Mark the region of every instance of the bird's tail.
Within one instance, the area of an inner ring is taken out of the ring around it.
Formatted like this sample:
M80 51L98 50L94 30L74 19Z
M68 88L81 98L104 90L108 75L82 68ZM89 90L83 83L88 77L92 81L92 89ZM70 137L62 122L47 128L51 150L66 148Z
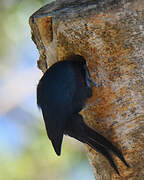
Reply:
M93 140L89 138L88 137L87 144L97 151L101 153L109 162L114 169L119 176L120 174L116 165L115 164L115 163L111 155L107 149Z
M118 175L119 173L117 166L116 166L110 153L110 151L114 153L127 167L129 167L128 163L126 161L123 156L121 151L117 148L108 140L103 136L98 133L89 127L88 127L84 121L82 116L78 114L77 114L73 120L73 124L67 134L70 136L75 138L82 142L87 144L97 151L104 155L110 163L113 168L114 168ZM73 125L73 129L72 127Z
M108 150L112 152L118 157L119 157L120 160L128 167L129 167L129 165L124 158L121 151L108 140L103 136L98 133L89 127L84 123L84 127L86 135L87 136L92 140L95 142L99 143L99 144Z

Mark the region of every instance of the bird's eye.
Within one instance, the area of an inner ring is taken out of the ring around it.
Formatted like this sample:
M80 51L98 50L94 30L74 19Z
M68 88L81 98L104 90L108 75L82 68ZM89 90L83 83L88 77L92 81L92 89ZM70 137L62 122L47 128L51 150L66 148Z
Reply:
M85 66L86 64L86 60L84 58L83 63Z

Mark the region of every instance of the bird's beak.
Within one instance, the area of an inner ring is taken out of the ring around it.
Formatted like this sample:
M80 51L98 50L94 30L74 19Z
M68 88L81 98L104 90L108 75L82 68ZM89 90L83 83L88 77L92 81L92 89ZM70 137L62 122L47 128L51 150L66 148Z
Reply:
M98 84L90 77L88 77L88 81L92 83L94 86L98 87Z
M91 87L90 84L91 83L94 85L92 86L99 87L103 84L97 84L90 76L88 68L85 66L85 71L86 75L85 73L86 77L86 83L88 87Z

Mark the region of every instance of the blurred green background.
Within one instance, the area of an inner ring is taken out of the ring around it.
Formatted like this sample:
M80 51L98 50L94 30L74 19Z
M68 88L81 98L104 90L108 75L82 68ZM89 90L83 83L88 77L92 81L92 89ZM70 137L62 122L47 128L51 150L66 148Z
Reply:
M31 39L30 28L28 22L28 20L31 14L50 1L40 0L0 0L0 180L76 180L94 180L91 168L85 153L85 147L79 142L65 136L62 151L62 155L58 158L53 150L51 145L47 137L41 113L38 109L36 103L36 86L42 74L40 70L36 67L36 62L39 56L37 49Z

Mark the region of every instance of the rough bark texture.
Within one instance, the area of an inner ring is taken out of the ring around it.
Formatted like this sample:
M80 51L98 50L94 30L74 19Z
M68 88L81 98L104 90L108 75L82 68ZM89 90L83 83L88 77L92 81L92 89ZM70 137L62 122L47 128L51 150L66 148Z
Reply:
M43 72L51 65L57 61L61 60L73 53L82 55L87 59L87 63L92 76L98 83L103 82L103 86L94 89L93 96L82 113L84 116L86 122L97 131L104 135L118 147L121 149L127 161L131 166L131 168L126 168L122 162L117 158L114 157L115 161L119 168L122 177L116 175L105 158L100 154L94 151L89 146L88 149L89 159L94 171L95 176L97 180L144 180L144 1L142 0L120 0L60 0L44 6L30 17L30 23L33 41L35 42L40 53L40 57L38 61L38 66Z

